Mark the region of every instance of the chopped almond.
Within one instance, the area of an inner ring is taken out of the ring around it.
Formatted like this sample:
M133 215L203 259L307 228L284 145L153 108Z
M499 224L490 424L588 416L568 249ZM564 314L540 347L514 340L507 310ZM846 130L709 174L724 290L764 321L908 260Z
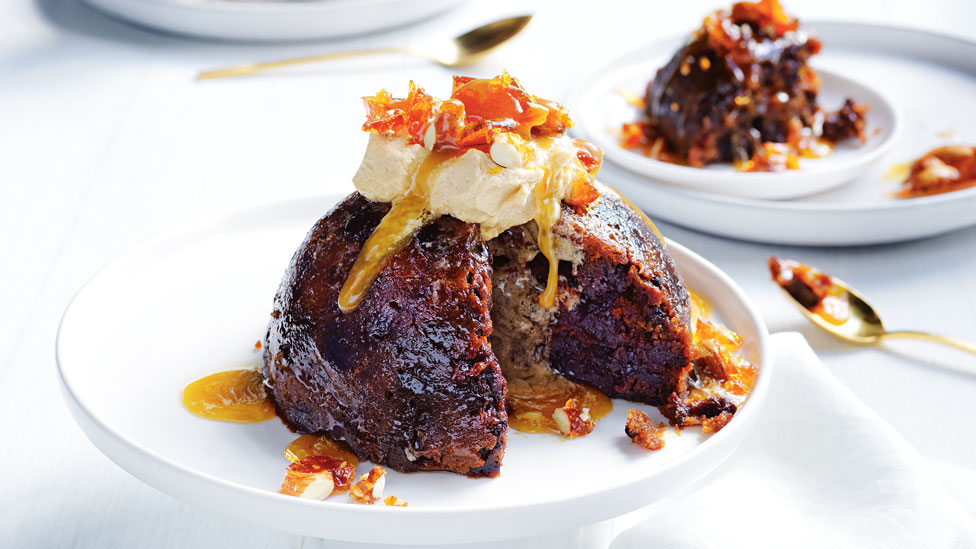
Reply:
M289 471L285 479L282 484L280 491L283 494L309 499L324 500L332 494L335 486L332 474L327 470L322 470L314 473L302 474Z
M569 399L563 407L557 409L553 412L552 417L560 431L563 435L571 438L575 438L586 435L593 431L594 427L594 423L590 416L588 408L584 408L577 399Z
M281 494L313 499L324 500L334 492L348 489L349 483L355 475L354 467L347 462L326 456L307 456L289 465L285 478L280 489Z
M279 490L282 494L311 499L323 500L331 495L335 487L334 477L330 469L310 461L303 464L297 462L288 467L285 478Z
M358 503L365 504L372 504L381 498L385 485L385 476L386 472L384 468L380 466L374 466L370 472L362 476L359 481L353 484L349 493L349 497Z

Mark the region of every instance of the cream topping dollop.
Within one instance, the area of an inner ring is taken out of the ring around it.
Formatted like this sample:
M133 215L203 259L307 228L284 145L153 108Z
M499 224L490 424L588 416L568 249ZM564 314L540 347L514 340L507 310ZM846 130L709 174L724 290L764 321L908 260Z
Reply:
M569 137L562 135L524 140L515 134L499 134L488 153L474 148L440 162L427 176L428 211L435 216L448 215L466 222L479 224L485 241L494 238L509 228L526 223L538 217L537 190L541 182L549 187L545 194L558 202L567 197L575 181L586 174L577 158L577 148ZM406 138L387 135L371 134L363 160L353 180L356 189L369 200L392 203L410 192L421 164L432 153L422 145L408 145Z

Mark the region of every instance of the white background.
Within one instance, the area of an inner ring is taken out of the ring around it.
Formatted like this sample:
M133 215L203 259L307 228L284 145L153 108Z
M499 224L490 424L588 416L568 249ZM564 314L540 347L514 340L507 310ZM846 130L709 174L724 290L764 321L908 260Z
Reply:
M651 41L691 30L705 13L722 3L701 1L581 2L472 2L458 11L415 27L339 42L277 46L245 46L186 40L132 27L96 12L74 0L4 0L0 5L0 349L0 547L51 547L300 547L300 537L245 524L178 502L141 484L98 453L70 418L58 392L53 348L58 320L70 297L101 265L147 237L183 221L249 205L336 190L349 190L364 144L360 98L385 87L401 95L411 77L436 95L448 91L451 71L414 58L396 55L317 66L267 77L200 83L193 79L198 70L240 62L404 42L414 34L453 33L494 16L532 10L538 17L524 34L467 74L487 76L506 68L536 94L559 100L577 75L602 59ZM928 457L970 467L976 464L976 358L923 343L893 343L882 349L858 348L830 339L805 322L769 281L764 261L771 253L807 261L859 287L879 308L890 327L924 329L976 340L976 229L905 244L849 249L805 249L734 242L661 223L660 230L724 268L755 299L772 331L803 331L830 370ZM786 6L802 18L869 21L923 28L975 39L976 2L794 0Z

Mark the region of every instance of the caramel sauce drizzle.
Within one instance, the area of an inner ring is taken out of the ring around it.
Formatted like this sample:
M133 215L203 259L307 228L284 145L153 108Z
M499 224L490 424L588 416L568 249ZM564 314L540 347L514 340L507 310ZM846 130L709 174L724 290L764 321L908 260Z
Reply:
M541 253L548 259L549 267L546 287L539 299L539 304L546 309L551 309L555 304L558 286L558 259L555 255L554 238L552 234L552 228L560 217L561 207L558 199L553 197L550 189L551 183L551 170L547 167L543 167L543 176L537 184L534 190L534 196L536 208L536 215L535 220L538 227L537 244Z
M556 409L563 407L569 399L578 399L584 409L588 407L591 419L595 422L606 416L612 409L612 401L604 394L587 386L576 383L551 371L546 371L527 379L515 378L508 380L506 402L508 410L509 427L525 433L543 433L562 434L552 416Z
M243 369L219 372L202 378L187 385L182 392L182 401L187 410L200 417L215 420L240 423L253 423L266 421L275 417L275 408L266 393L262 375L257 369Z
M432 219L427 207L429 196L428 184L431 173L445 160L454 155L448 152L432 152L423 161L415 174L413 184L404 196L394 201L390 210L383 218L365 243L339 293L338 306L343 313L351 312L361 303L370 287L391 256L401 249L407 242L410 237Z

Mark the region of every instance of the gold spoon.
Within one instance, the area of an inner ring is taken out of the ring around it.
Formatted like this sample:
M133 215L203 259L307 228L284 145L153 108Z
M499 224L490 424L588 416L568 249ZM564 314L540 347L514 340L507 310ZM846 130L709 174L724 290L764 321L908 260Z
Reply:
M807 308L787 289L780 286L783 291L808 319L825 331L846 341L859 344L875 344L887 339L901 338L921 340L947 345L976 354L976 343L965 341L957 338L917 331L887 331L876 310L854 289L844 282L831 276L832 289L829 297L848 304L848 314L839 318L829 315L820 314Z
M198 76L199 80L243 76L281 67L350 57L383 53L408 53L428 58L442 65L453 67L469 65L476 61L482 56L513 37L525 27L531 19L531 14L497 20L471 30L452 39L404 46L360 51L337 53L248 64L202 72Z

